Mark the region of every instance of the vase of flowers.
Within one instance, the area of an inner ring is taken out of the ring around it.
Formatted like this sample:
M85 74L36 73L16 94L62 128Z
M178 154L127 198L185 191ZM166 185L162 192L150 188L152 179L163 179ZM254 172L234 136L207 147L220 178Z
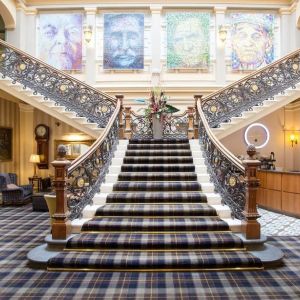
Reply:
M150 92L150 96L148 102L148 106L145 110L145 117L149 119L152 123L153 137L155 139L161 139L163 136L164 123L166 116L168 113L172 113L178 111L176 108L168 104L167 103L167 97L164 93L164 92L157 88L155 88Z

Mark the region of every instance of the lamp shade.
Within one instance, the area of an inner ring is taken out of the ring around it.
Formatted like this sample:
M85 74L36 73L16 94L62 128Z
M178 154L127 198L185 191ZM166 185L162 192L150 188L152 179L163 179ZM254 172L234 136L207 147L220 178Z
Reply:
M40 156L36 154L31 154L29 161L29 162L34 163L40 163Z

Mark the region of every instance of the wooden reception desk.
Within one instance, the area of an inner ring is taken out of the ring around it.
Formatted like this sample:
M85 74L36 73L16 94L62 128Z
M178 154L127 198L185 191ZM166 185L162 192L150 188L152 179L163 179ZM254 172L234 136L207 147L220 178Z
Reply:
M257 202L259 206L293 216L300 217L300 172L277 171L265 170L258 170L258 177L260 180L260 187L257 194Z

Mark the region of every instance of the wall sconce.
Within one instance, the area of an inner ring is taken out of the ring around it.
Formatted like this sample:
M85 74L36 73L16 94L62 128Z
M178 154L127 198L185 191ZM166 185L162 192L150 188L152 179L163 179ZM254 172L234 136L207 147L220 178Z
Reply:
M88 43L91 41L92 37L92 26L90 25L85 24L83 27L84 38L87 44Z
M225 25L220 25L219 28L219 37L222 42L225 42L227 37L227 29Z
M292 145L293 148L294 144L297 145L298 141L298 138L295 134L291 134L290 137L290 141Z

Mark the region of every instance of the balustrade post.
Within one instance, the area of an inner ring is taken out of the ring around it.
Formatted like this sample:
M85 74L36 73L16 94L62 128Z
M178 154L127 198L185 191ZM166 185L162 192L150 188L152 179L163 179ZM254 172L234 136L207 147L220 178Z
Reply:
M69 214L67 204L66 182L66 178L67 168L72 163L65 158L66 152L66 147L63 145L59 145L57 150L58 152L58 158L51 163L55 170L55 175L54 184L56 195L56 209L54 214L52 217L54 220L52 226L52 239L66 239L71 232L71 223L68 217Z
M123 109L124 111L123 103L124 95L118 94L114 96L120 101L121 104L120 109L120 110L118 118L119 118L119 139L124 139L124 126Z
M244 209L243 214L245 218L242 222L242 227L244 236L248 239L260 239L260 224L257 220L260 216L257 211L256 195L259 185L259 180L257 177L257 168L261 165L260 161L253 158L256 153L256 149L253 145L249 145L247 149L247 153L250 157L246 160L243 160L242 162L245 168L246 195L246 200Z
M194 95L195 103L195 112L194 129L194 137L197 138L198 138L199 134L199 116L197 106L197 102L202 100L202 95Z
M188 139L193 139L195 138L194 133L194 107L188 107Z
M131 107L125 107L125 128L124 133L125 139L130 139L132 137L131 122Z

